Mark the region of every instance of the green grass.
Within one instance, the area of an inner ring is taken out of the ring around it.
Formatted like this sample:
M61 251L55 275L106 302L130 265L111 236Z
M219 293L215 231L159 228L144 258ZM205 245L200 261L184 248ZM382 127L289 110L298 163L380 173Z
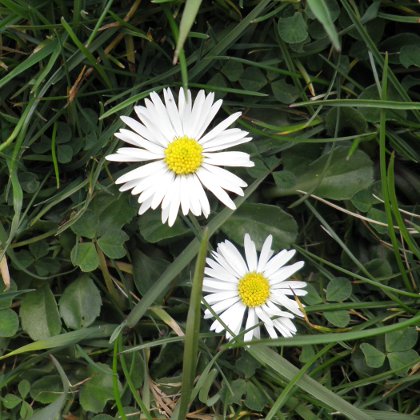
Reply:
M420 153L419 36L417 31L420 7L412 2L313 0L305 2L251 1L198 1L0 0L0 265L3 283L12 283L0 293L0 417L5 420L71 418L104 420L112 418L281 419L420 419L418 403L419 359L418 348L420 256L419 169ZM113 134L123 126L119 115L133 115L133 107L154 91L184 86L195 92L202 88L225 100L217 119L242 110L237 126L250 132L253 141L235 149L249 153L256 167L233 170L249 184L243 197L234 197L238 210L232 211L211 198L210 218L179 217L173 228L161 225L159 211L137 216L138 202L128 193L119 193L114 181L126 168L104 160L118 146ZM205 255L227 237L239 246L246 230L260 243L271 232L275 249L294 247L306 266L296 276L308 283L308 295L301 298L307 316L297 321L298 335L270 340L266 334L246 347L240 335L231 342L209 330L211 320L203 320L201 285Z

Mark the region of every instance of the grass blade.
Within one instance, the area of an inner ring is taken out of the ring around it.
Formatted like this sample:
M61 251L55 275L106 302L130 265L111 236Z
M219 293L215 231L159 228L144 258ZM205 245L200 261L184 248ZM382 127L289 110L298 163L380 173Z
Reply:
M178 408L174 413L174 418L181 419L186 418L190 400L196 370L198 346L200 324L201 318L201 307L202 285L206 260L208 241L208 228L205 228L203 234L195 268L187 318L186 325L186 331L185 335L183 363L181 396Z
M338 35L330 14L328 7L324 0L307 0L307 4L308 4L312 12L320 23L321 23L330 39L334 47L337 51L341 51L341 47Z

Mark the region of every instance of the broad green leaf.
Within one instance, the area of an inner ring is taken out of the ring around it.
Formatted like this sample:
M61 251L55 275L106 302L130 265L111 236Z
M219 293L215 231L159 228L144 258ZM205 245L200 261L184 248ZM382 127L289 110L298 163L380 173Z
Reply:
M267 84L267 80L263 72L259 68L253 67L247 67L239 80L240 85L245 89L251 91L259 91Z
M170 239L185 235L190 229L186 227L184 223L178 217L177 219L172 227L167 226L169 225L161 223L161 216L160 212L156 211L154 212L149 212L139 217L139 227L140 233L145 240L150 243L155 243L159 242L163 240Z
M413 366L420 362L420 357L416 350L410 349L406 351L388 353L387 356L391 369L399 369L410 364ZM402 376L406 376L407 371L410 369L410 365L398 374Z
M339 52L341 48L337 31L335 27L327 4L324 0L307 0L307 3L311 10L314 15L324 28L332 43L334 47Z
M286 157L285 160L285 169L291 172L294 172L297 179L295 186L289 189L279 189L278 193L281 195L287 195L292 194L299 190L312 193L322 197L339 200L344 200L349 199L356 193L361 190L365 189L371 185L373 181L373 164L369 156L360 150L357 150L348 158L349 149L340 145L332 151L322 156L308 165L307 163L297 166L290 165Z
M43 376L32 383L30 391L31 398L36 401L44 404L48 404L54 401L59 397L59 393L56 391L60 388L61 382L60 377L56 374L50 375Z
M247 383L244 379L240 378L239 378L232 381L228 390L227 389L226 404L240 404L242 398L246 391L246 387Z
M232 215L228 221L221 226L221 230L231 239L241 246L243 245L244 237L245 233L249 233L259 251L268 235L273 235L273 245L274 249L285 248L290 247L296 239L298 229L297 224L293 217L278 207L272 205L251 203L249 204L244 204Z
M347 299L351 296L352 290L352 285L350 281L346 278L342 277L337 277L332 279L331 279L327 286L326 292L326 296L328 301L333 301L341 302Z
M361 343L360 347L365 357L366 364L370 367L373 368L378 368L382 366L384 362L386 357L384 353L377 349L372 345L368 343Z
M236 82L240 79L242 74L244 70L242 63L239 62L235 60L228 60L223 66L221 70L227 79L232 82Z
M7 308L0 310L0 337L2 338L9 337L13 337L17 332L19 328L19 320L18 316L14 310Z
M98 226L98 218L96 213L92 209L88 208L71 226L71 229L75 234L86 238L93 239L95 238Z
M31 385L29 381L25 379L24 379L20 381L18 385L18 389L19 393L23 400L24 399L25 399L27 395L28 395L31 388Z
M122 258L126 255L126 251L124 247L124 243L130 238L128 236L123 230L113 228L105 232L98 240L98 244L101 249L109 258L116 259Z
M293 44L302 42L306 40L308 36L307 29L307 25L303 17L302 13L296 11L295 14L289 17L279 18L277 28L280 38L285 42L289 44Z
M64 291L59 302L59 310L62 318L67 327L71 329L77 330L81 328L90 326L100 314L102 302L99 291L92 279L87 275L83 275L71 283Z
M340 328L346 327L349 324L350 320L350 316L347 310L337 310L335 311L325 311L324 314L325 318L333 325Z
M71 260L74 265L80 267L81 271L86 272L90 272L96 269L99 265L99 258L95 246L92 242L86 242L82 243L76 243L71 252Z
M91 365L89 372L89 379L81 386L79 394L79 401L84 410L96 413L101 412L108 400L114 400L113 387L113 374L112 370L108 365L98 362L96 366Z
M61 323L55 299L50 289L47 285L45 285L34 292L29 293L24 296L21 303L20 312L21 321L23 330L26 331L32 340L42 340L59 334L61 329Z
M408 350L414 347L417 341L418 337L418 333L415 328L408 328L402 329L397 331L391 332L385 335L385 346L387 352L400 352Z
M138 291L143 296L151 286L152 287L156 280L165 270L168 266L169 262L161 258L152 256L153 252L144 253L139 250L133 250L131 255L133 259L133 272L134 282Z
M280 102L284 104L290 104L294 102L299 96L299 91L294 85L287 83L283 78L272 83L271 84L271 88L275 98Z
M245 398L244 403L249 409L259 412L263 410L265 404L268 402L266 397L262 391L251 381L246 381L246 394Z
M328 135L332 136L339 135L343 135L362 134L368 131L368 125L362 113L355 109L350 107L348 108L333 108L330 110L328 112L325 119L326 128Z
M415 45L409 46L406 45L401 48L399 57L400 59L401 64L406 68L410 67L411 66L420 67L420 47L419 45Z
M14 408L23 401L22 400L22 399L17 396L13 394L8 393L4 397L3 396L1 401L5 408L6 408L10 410Z
M213 367L210 371L205 377L202 385L199 392L199 399L202 403L206 404L209 398L209 393L210 389L214 384L215 380L219 373L217 369Z

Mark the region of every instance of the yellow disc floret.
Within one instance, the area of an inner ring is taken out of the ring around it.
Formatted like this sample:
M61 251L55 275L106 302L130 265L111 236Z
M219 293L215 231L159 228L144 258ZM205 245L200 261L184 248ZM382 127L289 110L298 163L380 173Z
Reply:
M239 296L244 304L249 307L256 307L261 305L266 302L270 295L270 285L268 279L261 274L256 272L249 272L239 280L238 286L238 290Z
M202 154L203 148L196 140L185 136L176 139L169 144L165 150L165 158L164 160L170 170L171 170L178 175L183 175L195 173L202 163L203 158Z

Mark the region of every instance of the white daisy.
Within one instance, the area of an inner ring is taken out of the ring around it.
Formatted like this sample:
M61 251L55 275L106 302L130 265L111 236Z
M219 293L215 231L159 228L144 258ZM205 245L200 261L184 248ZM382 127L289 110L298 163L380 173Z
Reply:
M212 258L207 258L207 265L203 282L203 292L210 292L204 299L221 320L235 336L239 334L244 319L246 316L245 330L250 330L244 334L244 341L250 341L253 337L260 338L259 322L263 323L270 336L274 339L278 337L277 330L283 337L290 337L296 333L296 328L292 321L295 315L299 316L303 315L292 295L301 296L306 295L306 281L286 280L304 266L304 262L300 261L290 265L284 265L296 254L295 250L284 250L273 256L271 234L266 238L258 258L255 244L251 239L248 233L244 236L245 260L235 246L228 240L218 244L217 251L212 251ZM217 318L209 328L217 333L221 332L225 328ZM210 310L206 309L205 318L214 317ZM233 339L231 333L226 331L226 339Z
M205 134L207 129L222 105L222 100L214 101L214 93L205 94L204 90L199 91L193 103L190 90L180 89L177 105L170 89L164 89L164 104L157 93L153 92L145 100L145 106L134 107L138 120L125 116L120 117L130 129L120 129L114 136L135 147L121 147L116 153L106 156L107 160L121 162L150 162L139 166L118 178L115 183L122 184L120 191L130 190L133 195L139 195L138 200L140 204L139 215L150 209L155 209L160 205L162 209L162 222L173 226L180 207L184 216L191 212L197 216L202 214L207 218L210 212L210 205L203 187L209 190L223 203L232 210L236 208L234 203L226 191L240 195L244 194L242 188L248 186L242 179L219 166L244 167L252 167L254 164L247 153L236 151L220 151L228 148L250 141L249 133L238 128L227 128L241 116L240 111L231 115Z

